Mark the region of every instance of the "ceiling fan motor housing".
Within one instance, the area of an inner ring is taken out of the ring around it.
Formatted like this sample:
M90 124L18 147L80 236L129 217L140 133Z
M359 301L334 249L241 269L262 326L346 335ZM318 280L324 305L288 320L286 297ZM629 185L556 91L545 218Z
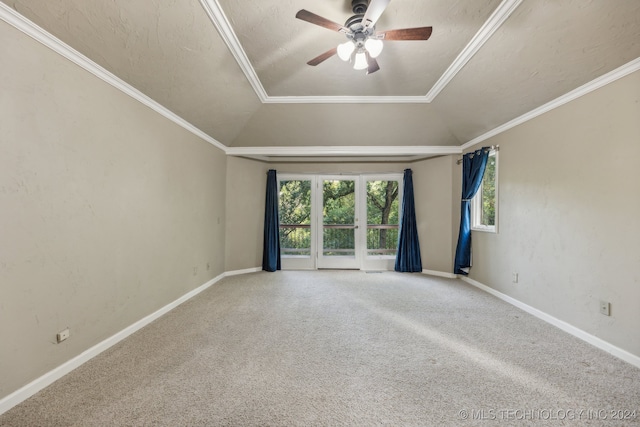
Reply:
M366 11L368 7L369 1L367 0L352 0L352 10L354 14L364 14Z

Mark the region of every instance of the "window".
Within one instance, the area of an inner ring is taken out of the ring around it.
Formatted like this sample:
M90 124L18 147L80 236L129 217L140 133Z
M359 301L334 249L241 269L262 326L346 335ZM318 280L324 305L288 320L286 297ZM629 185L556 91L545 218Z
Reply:
M471 202L471 211L472 215L471 228L478 231L497 232L498 214L498 152L495 150L491 150L488 157L487 164L482 182L480 188L474 197Z

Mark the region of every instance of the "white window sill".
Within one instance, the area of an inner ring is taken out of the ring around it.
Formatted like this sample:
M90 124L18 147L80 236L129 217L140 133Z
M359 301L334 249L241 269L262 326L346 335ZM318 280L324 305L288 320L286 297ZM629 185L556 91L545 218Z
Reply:
M493 226L495 227L473 227L472 226L471 231L477 231L481 232L492 233L497 234L497 227Z

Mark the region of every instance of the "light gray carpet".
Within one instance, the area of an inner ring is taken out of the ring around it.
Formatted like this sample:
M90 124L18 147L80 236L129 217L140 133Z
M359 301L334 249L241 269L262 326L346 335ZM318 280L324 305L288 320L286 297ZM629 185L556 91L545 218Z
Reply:
M0 426L146 426L217 425L240 426L357 425L421 426L460 425L640 425L640 370L583 342L463 282L414 274L322 271L318 272L258 273L227 278L110 349L0 417ZM630 415L636 410L636 418L615 420L614 415Z

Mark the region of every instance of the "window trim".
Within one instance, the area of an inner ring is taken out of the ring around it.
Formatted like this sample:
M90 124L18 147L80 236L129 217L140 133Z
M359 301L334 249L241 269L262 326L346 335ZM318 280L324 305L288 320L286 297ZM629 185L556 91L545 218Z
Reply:
M480 224L481 212L481 203L479 203L482 192L482 185L471 201L471 230L498 234L499 214L499 150L493 149L489 151L489 156L494 156L496 164L495 175L495 225L492 226Z

